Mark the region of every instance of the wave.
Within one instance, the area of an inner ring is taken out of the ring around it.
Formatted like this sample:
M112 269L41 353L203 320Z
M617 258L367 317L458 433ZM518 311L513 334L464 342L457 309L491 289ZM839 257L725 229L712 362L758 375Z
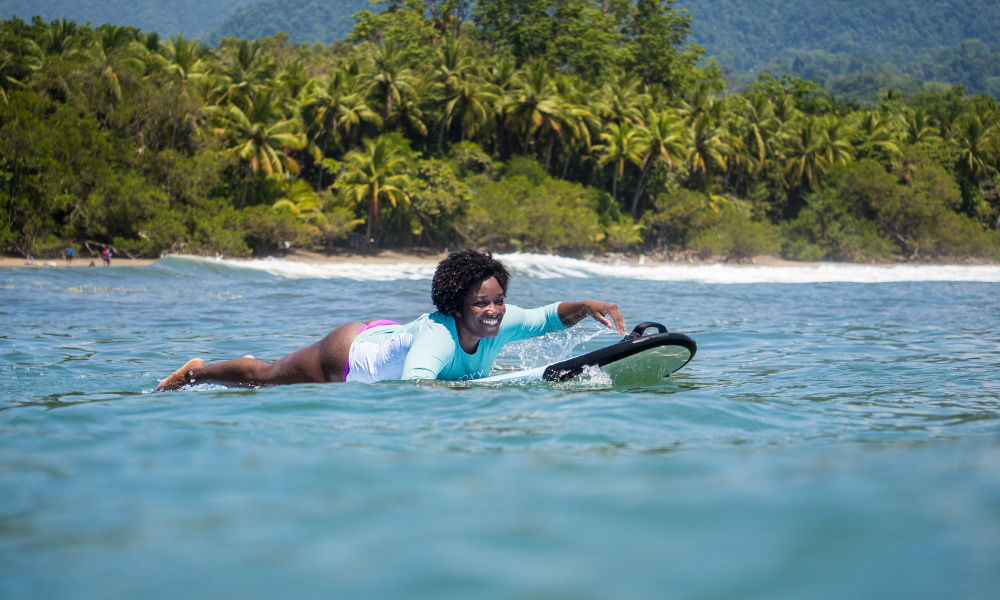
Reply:
M514 274L541 279L597 278L684 282L711 284L806 283L844 282L849 283L884 283L934 281L967 282L1000 282L1000 266L986 265L905 265L886 267L880 266L824 263L816 266L741 266L720 264L706 265L668 265L652 266L612 265L559 256L523 253L495 254ZM273 258L246 260L214 259L186 256L179 257L213 265L262 272L280 277L298 279L340 279L378 281L403 280L430 280L437 265L433 263L336 263L316 264Z

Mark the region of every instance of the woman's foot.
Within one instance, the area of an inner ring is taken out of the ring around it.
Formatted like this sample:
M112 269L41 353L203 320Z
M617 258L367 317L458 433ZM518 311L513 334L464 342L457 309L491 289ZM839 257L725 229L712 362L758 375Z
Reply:
M166 378L159 382L157 390L168 390L177 388L190 383L194 383L195 379L193 378L194 370L202 368L206 365L203 360L199 358L194 358L185 363L182 367Z

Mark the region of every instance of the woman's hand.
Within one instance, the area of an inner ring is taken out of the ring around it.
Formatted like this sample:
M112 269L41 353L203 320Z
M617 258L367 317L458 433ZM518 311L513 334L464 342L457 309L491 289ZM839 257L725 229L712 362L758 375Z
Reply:
M593 300L561 303L558 308L560 320L567 326L575 325L587 316L591 316L606 327L616 329L621 335L625 335L625 324L622 316L616 304Z

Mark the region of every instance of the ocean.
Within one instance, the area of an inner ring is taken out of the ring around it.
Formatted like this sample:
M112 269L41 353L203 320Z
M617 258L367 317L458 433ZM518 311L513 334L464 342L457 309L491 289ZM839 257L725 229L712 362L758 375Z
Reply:
M598 375L532 387L395 383L303 385L247 390L201 384L174 393L150 393L158 381L195 355L211 361L251 354L270 361L313 342L344 321L386 318L404 322L430 311L432 264L314 265L279 260L233 261L170 256L145 267L0 270L0 599L421 598L551 599L894 598L998 598L1000 582L1000 266L805 267L603 265L553 256L500 254L513 274L507 302L525 307L590 298L617 302L629 326L654 320L699 342L696 359L659 387L620 390ZM535 367L619 339L590 320L568 331L511 345L496 362L495 371Z

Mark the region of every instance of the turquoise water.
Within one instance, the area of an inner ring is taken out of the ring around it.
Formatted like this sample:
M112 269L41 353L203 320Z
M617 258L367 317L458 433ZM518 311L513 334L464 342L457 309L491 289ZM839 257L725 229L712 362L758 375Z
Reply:
M429 266L310 267L269 260L248 264L167 258L145 267L0 270L0 598L608 598L998 598L1000 589L1000 267L874 268L605 267L547 257L505 256L515 273L508 301L522 306L593 297L617 301L629 323L654 319L699 341L698 357L661 388L617 391L600 378L535 388L342 384L234 390L205 386L173 393L148 394L158 379L193 355L213 361L249 353L270 361L315 340L344 320L411 319L429 310ZM529 367L616 339L589 323L569 333L518 345L501 356L497 369Z

